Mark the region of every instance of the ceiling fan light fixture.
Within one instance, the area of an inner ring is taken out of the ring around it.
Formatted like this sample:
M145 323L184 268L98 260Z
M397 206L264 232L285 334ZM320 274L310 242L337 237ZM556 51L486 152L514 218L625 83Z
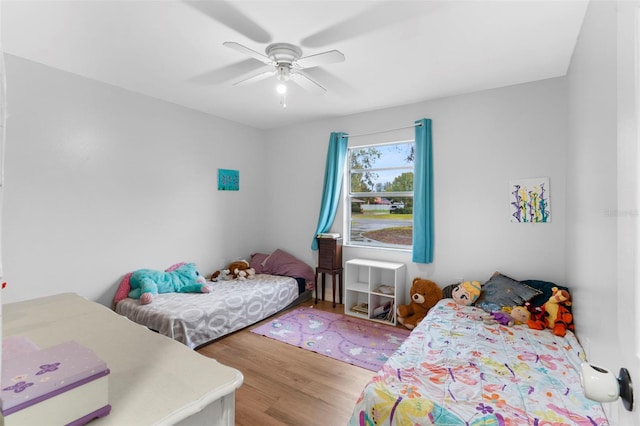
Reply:
M277 84L276 89L277 93L281 94L285 94L287 91L287 87L285 83L281 82Z
M282 82L285 82L290 80L291 74L291 69L289 65L287 64L279 64L277 67L277 79Z

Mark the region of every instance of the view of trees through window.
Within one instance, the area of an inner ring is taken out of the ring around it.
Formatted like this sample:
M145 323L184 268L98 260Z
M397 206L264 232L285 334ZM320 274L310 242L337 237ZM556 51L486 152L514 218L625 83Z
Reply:
M349 175L349 187L347 204L347 222L349 227L348 240L349 244L393 248L410 249L412 245L413 209L414 145L414 141L404 141L385 144L351 147L348 153Z

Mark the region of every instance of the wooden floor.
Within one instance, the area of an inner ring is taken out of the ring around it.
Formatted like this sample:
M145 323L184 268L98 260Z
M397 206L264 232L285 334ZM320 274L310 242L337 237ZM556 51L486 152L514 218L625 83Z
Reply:
M329 358L325 356L252 333L249 330L286 312L285 311L260 323L222 338L198 350L202 354L241 371L244 376L244 383L236 393L236 425L241 426L295 425L320 426L347 424L356 401L365 384L373 377L374 372ZM312 306L316 309L339 313L345 312L343 304L332 308L332 303L320 301L316 306L311 300L297 306Z

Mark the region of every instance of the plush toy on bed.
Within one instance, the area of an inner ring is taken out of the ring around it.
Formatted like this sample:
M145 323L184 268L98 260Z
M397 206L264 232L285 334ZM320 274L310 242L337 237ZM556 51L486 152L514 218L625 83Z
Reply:
M230 263L227 268L220 270L216 271L211 275L210 280L216 282L214 281L233 280L242 280L253 279L255 276L255 269L250 267L249 261L244 260L239 260Z
M443 289L443 298L452 298L457 304L468 306L473 304L477 300L481 293L481 284L477 281L465 281L463 282L449 285Z
M230 280L233 278L229 275L231 270L227 269L221 269L223 270L218 270L213 273L210 277L209 280L213 282L224 281Z
M515 321L515 325L526 324L530 317L530 313L525 306L517 306L510 308L502 308L511 315Z
M438 301L442 299L442 291L438 285L434 282L429 280L419 278L415 278L410 289L410 304L406 305L399 305L396 310L398 322L403 325L408 329L414 329L420 321L425 317L428 312Z
M502 311L496 311L494 312L481 314L479 319L488 324L500 324L506 326L511 326L515 324L515 320L509 313Z
M570 295L566 290L561 290L554 286L552 295L548 300L540 309L539 313L535 315L533 313L527 324L530 328L540 330L547 328L551 329L555 335L562 337L566 335L566 330L574 331L573 317L568 307L571 306Z
M142 269L132 272L129 278L130 291L128 297L135 299L140 299L140 304L147 304L151 303L154 296L160 293L169 293L173 292L182 293L207 293L211 291L211 287L206 284L206 280L199 273L193 263L184 263L176 266L165 271L161 271L148 269Z

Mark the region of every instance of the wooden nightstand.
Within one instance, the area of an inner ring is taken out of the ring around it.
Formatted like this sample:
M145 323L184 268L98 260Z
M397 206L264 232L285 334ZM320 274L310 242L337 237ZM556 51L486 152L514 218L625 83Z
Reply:
M336 301L336 276L338 280L339 292L339 303L342 304L342 286L343 281L342 277L343 273L342 258L342 239L324 238L317 238L319 251L318 256L318 264L316 271L315 293L316 293L315 303L318 303L318 283L319 277L322 273L322 300L325 300L325 274L331 274L332 278L333 302L333 307L335 307Z

